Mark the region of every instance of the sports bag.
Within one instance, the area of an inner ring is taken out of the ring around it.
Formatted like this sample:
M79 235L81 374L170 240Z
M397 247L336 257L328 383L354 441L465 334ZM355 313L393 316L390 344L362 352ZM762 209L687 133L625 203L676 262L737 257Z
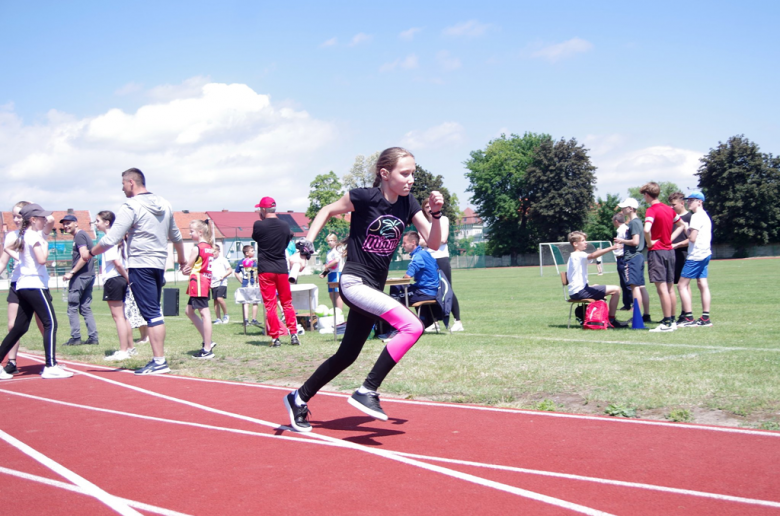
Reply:
M601 300L588 304L585 310L585 320L582 326L583 329L604 330L611 327L609 320L609 313L608 306L605 301Z

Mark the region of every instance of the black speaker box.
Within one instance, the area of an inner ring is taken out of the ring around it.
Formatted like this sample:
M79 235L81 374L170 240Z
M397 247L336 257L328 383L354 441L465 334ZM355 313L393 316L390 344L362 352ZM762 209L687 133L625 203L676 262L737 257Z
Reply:
M163 294L162 307L164 316L179 316L179 300L180 290L177 288L163 288Z

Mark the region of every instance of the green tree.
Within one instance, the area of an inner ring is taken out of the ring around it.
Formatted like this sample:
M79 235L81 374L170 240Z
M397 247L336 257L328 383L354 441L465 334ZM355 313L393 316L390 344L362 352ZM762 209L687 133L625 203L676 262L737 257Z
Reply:
M367 157L360 155L356 156L355 161L349 172L343 176L343 185L346 191L356 188L372 187L376 176L375 166L380 152L376 152Z
M640 193L641 185L640 186L629 188L629 196L637 200L639 204L637 211L638 218L644 219L645 213L649 205L644 200L644 196ZM673 182L662 182L656 182L659 184L660 192L658 199L665 204L669 204L668 197L673 193L681 191L679 187Z
M585 226L590 208L594 201L595 170L585 148L573 138L567 141L563 139L554 142L550 139L543 139L535 151L531 162L527 169L525 179L530 207L529 215L540 242L548 242L565 241L567 236L571 231L582 230ZM535 248L538 241L533 244Z
M494 256L511 255L512 264L517 264L517 255L534 248L533 228L529 224L530 203L528 197L529 193L526 178L526 172L533 159L535 149L545 140L552 139L549 135L543 134L525 133L522 137L512 134L509 138L505 135L489 142L484 150L471 151L469 160L464 163L468 170L466 177L471 181L467 190L473 193L472 202L489 231L490 238L486 247L488 253Z
M334 202L340 198L343 194L342 186L335 172L331 171L327 174L317 175L310 185L310 190L308 198L310 203L305 215L312 220L323 207ZM349 224L341 215L330 219L319 233L314 243L319 255L324 258L329 248L326 241L328 234L333 233L337 235L340 240L347 236L349 228Z
M617 194L608 194L604 201L600 196L592 208L588 215L588 220L584 230L588 236L588 240L599 240L612 241L615 236L615 228L612 222L613 217L618 211L617 205L622 201Z
M704 192L706 199L704 206L713 221L714 241L728 243L737 248L739 255L745 255L745 248L750 245L759 245L778 241L780 222L780 159L761 153L758 145L741 135L731 137L725 144L721 142L700 160L702 164L696 174L699 178L699 188Z

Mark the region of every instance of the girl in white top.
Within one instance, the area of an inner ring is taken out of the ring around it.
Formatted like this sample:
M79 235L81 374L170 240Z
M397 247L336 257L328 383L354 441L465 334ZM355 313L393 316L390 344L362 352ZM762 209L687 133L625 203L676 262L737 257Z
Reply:
M13 328L19 306L19 300L16 291L16 284L20 275L20 264L18 252L11 249L18 238L18 230L7 232L4 247L4 251L0 257L0 271L4 270L11 258L14 260L14 266L10 278L10 286L7 298L8 306L8 328L9 332ZM8 361L4 368L5 372L11 374L15 374L19 372L16 364L16 360L19 344L18 340L8 353ZM20 201L13 206L12 211L13 224L18 228L21 226L22 218L20 213L22 208L31 203L26 201ZM36 314L35 318L39 329L43 335L43 326L40 319Z
M104 280L103 291L103 300L107 302L117 330L120 349L104 359L108 361L118 361L127 359L134 356L137 352L134 346L132 328L124 313L124 302L129 284L129 280L124 257L124 243L120 242L117 246L112 246L104 252L101 267L101 274ZM116 218L114 213L106 210L98 213L95 222L98 230L104 233L109 231Z
M441 231L441 245L436 251L428 247L428 251L436 261L440 269L448 281L453 292L453 300L451 312L455 320L450 329L451 332L464 331L462 323L460 319L460 312L459 303L452 284L452 276L447 242L449 234L449 230L450 226L448 217L443 215L440 217ZM422 211L428 221L431 222L431 209L427 198L422 204Z
M48 256L48 244L42 233L50 233L54 223L51 211L47 211L36 204L28 204L20 209L22 222L17 239L9 248L13 251L18 252L20 260L20 271L16 286L16 290L19 301L19 307L13 327L0 345L0 362L27 331L34 313L39 316L44 328L43 337L46 360L45 366L41 374L44 379L69 377L74 374L63 369L56 363L55 354L57 322L48 287L49 276L46 267ZM0 368L0 379L9 379L14 377Z
M338 237L334 234L329 234L326 240L331 250L327 253L326 262L322 275L327 275L328 283L339 282L345 259L345 250L344 246L339 245ZM328 290L334 308L338 308L343 310L343 302L340 295L338 287L330 287L329 285Z

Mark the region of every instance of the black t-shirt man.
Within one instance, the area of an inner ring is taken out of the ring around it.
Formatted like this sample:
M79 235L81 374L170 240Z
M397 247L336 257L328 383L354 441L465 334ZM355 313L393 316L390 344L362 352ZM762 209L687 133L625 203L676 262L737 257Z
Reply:
M288 274L288 269L285 251L293 235L288 224L276 217L269 217L263 220L254 221L252 238L257 244L257 274L267 273Z
M78 230L74 237L72 251L72 267L74 269L80 257L79 248L86 246L88 251L92 249L94 243L85 230ZM87 277L94 277L95 273L95 258L90 257L86 264L73 274L72 279L74 279L82 276Z

